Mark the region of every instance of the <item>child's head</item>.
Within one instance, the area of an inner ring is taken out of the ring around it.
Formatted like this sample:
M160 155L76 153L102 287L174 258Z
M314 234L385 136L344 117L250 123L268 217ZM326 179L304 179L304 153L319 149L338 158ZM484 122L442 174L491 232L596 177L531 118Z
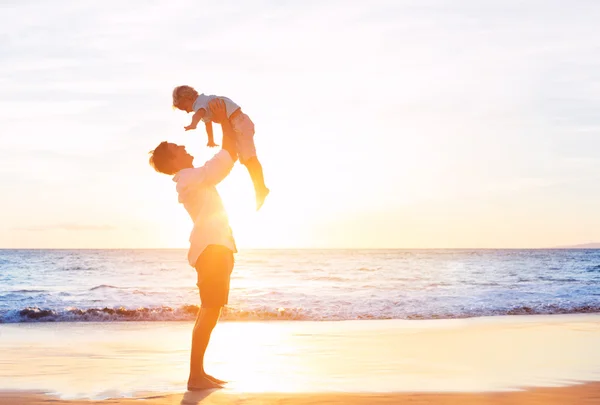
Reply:
M193 105L196 100L198 96L198 93L193 87L185 85L174 87L172 96L173 98L173 105L174 107L187 112L193 112Z
M158 172L170 175L174 175L179 171L185 168L189 168L193 167L193 156L189 155L184 146L171 143L164 141L157 146L150 154L149 162L152 167Z

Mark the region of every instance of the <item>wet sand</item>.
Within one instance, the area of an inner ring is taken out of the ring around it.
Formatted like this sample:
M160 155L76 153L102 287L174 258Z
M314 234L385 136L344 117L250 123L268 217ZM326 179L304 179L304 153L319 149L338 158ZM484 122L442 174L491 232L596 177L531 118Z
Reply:
M540 388L517 392L487 393L413 393L391 394L333 394L329 393L315 394L236 394L221 391L202 393L188 392L184 394L162 395L134 399L110 399L98 401L66 400L57 400L40 394L14 393L0 393L0 403L8 405L73 405L108 404L131 405L143 403L149 405L193 405L197 404L208 405L234 404L257 405L277 404L282 405L334 404L361 405L405 404L416 405L481 405L587 405L600 404L600 383L590 383L576 386L553 388Z
M138 403L142 397L147 404L197 403L202 398L202 404L241 403L288 404L327 403L367 404L388 403L474 404L599 403L600 365L600 315L586 315L520 316L422 321L274 322L231 322L218 325L207 354L207 370L213 375L230 381L226 388L212 393L185 393L192 323L186 322L77 323L9 324L0 325L0 394L0 404L82 404L98 400L108 403Z

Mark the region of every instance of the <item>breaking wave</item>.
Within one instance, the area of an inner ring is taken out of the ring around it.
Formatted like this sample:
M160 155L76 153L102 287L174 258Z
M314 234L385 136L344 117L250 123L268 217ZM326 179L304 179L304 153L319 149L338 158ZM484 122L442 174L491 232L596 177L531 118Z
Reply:
M278 320L323 321L329 321L379 319L398 319L419 320L465 318L487 316L512 315L534 315L600 313L600 305L588 305L565 307L554 305L541 305L536 307L520 306L509 308L492 310L488 309L468 310L455 313L404 313L396 309L385 310L378 313L343 311L325 312L300 308L272 308L240 309L229 307L224 307L221 319L227 321L274 321ZM122 307L108 308L109 307L81 309L77 308L53 309L34 307L27 307L20 310L8 310L0 311L0 323L43 322L84 322L189 321L194 320L199 309L197 305L184 305L176 308L166 306L154 307L145 307L134 309Z

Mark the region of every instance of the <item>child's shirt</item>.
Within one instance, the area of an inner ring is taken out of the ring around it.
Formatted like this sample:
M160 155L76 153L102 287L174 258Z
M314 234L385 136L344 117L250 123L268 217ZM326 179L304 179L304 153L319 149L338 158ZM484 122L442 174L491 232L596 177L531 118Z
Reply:
M218 96L214 95L207 95L203 94L199 94L196 100L193 105L193 111L196 112L200 109L204 109L206 112L202 120L204 122L210 122L212 118L210 109L208 105L211 100L218 98L222 100L225 104L228 119L236 110L237 110L241 107L227 97Z

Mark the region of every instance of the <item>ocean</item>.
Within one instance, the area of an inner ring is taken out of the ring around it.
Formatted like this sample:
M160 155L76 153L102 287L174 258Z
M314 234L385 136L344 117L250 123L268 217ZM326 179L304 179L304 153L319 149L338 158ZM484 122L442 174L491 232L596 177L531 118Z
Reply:
M504 315L585 313L600 312L600 250L245 250L236 255L236 266L232 277L230 298L222 319L230 321L261 320L281 320L438 319ZM187 263L185 249L167 250L0 250L0 323L32 322L131 321L172 321L194 319L199 303L195 272Z

